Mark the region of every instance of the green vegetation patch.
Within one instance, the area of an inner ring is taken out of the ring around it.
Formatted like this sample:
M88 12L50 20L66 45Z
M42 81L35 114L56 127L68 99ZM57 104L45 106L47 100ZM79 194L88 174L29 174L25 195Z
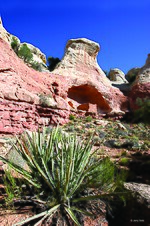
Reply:
M150 98L146 97L148 98L140 99L142 98L137 98L136 102L139 107L139 109L135 111L135 115L134 113L135 119L137 121L143 121L150 124Z
M19 174L23 182L22 186L16 184L16 186L23 187L25 188L21 191L18 189L12 191L15 198L15 203L19 202L20 198L25 202L27 198L43 211L15 225L29 224L28 223L36 220L39 225L46 221L54 218L63 224L69 225L67 223L72 221L74 225L81 225L81 216L84 215L93 216L91 205L95 205L95 200L108 200L117 195L122 194L116 192L116 188L122 188L123 182L114 165L109 158L97 158L96 152L91 152L93 145L91 138L82 142L75 134L70 135L65 133L58 127L51 130L48 135L44 128L43 132L34 132L31 134L26 133L20 138L22 139L17 138L17 143L13 146L26 163L26 167L19 166L17 162L8 160L2 157L0 159L12 169ZM15 184L13 180L11 184ZM12 201L14 200L12 195Z

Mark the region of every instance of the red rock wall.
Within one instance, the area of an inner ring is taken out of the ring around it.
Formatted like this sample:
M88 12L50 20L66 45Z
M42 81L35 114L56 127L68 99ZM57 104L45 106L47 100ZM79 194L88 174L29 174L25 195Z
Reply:
M47 126L55 124L63 124L67 122L68 120L69 114L69 110L53 109L49 108L45 107L45 108L38 105L34 105L22 102L18 102L5 100L1 100L0 103L0 134L19 134L23 132L23 131L27 129L31 131L37 130L39 128L37 127Z

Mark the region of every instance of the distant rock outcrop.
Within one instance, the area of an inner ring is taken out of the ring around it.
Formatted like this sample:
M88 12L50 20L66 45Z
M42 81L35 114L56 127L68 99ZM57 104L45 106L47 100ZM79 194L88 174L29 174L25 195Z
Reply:
M97 63L96 57L100 49L99 44L84 38L78 39L72 39L67 42L65 54L63 58L60 63L56 67L56 69L52 72L58 74L65 76L68 81L69 81L68 98L70 98L70 103L72 107L82 110L88 109L88 103L95 105L96 112L101 113L106 113L112 115L118 114L123 114L126 109L126 104L127 100L123 94L119 89L112 86L110 80L106 76ZM72 100L75 100L79 105L75 106Z
M111 69L108 74L108 78L110 79L111 83L113 86L118 88L125 94L127 94L129 90L129 84L125 77L125 76L124 72L117 68L113 68L115 69Z
M32 57L31 62L27 62L32 65L31 66L36 63L37 64L39 65L40 69L40 71L44 71L48 72L48 70L46 64L46 58L45 54L41 52L39 48L36 47L31 44L27 43L21 43L18 48L18 53L19 51L25 44L30 51L32 55Z
M145 65L140 69L135 81L134 82L132 85L130 95L130 106L133 111L137 109L138 108L136 100L138 99L136 98L140 98L142 99L146 98L150 98L150 55L149 53L145 64Z
M46 58L45 54L40 51L39 48L36 47L28 43L21 43L19 47L19 48L24 44L28 45L27 46L30 50L33 55L33 60L37 62L46 64Z
M31 66L33 62L36 63L38 63L40 65L41 71L49 71L47 70L46 61L46 57L44 53L42 53L40 49L28 43L21 43L18 37L15 36L6 31L6 30L3 26L2 20L0 17L0 38L1 38L7 42L10 46L14 46L11 44L15 41L17 44L17 48L15 52L17 53L20 48L25 44L27 45L27 46L30 50L33 56L31 64Z
M125 79L125 75L124 72L117 68L113 68L115 69L111 69L108 74L108 77L112 83L113 85L113 83L116 84L125 84L129 82Z

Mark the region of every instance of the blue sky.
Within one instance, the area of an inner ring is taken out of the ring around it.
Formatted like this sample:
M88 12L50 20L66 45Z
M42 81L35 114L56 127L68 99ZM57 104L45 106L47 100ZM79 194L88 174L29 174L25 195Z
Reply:
M118 67L125 72L134 67L140 67L144 65L148 53L150 53L150 0L88 0L51 0L42 0L37 1L33 0L13 0L4 0L0 4L0 11L3 21L4 27L11 33L19 37L22 42L28 42L40 48L45 53L47 57L50 56L62 58L67 39L85 37L100 43L101 49L98 55L98 62L102 69L109 71L112 68Z

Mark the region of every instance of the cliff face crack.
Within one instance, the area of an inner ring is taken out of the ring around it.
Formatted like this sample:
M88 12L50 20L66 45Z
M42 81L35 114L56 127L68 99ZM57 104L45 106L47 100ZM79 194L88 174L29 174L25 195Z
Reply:
M104 98L100 92L94 87L90 85L86 84L87 85L73 86L68 89L68 96L69 98L74 100L78 102L79 104L83 104L87 103L96 104L98 112L102 112L100 111L106 112L110 112L111 109L110 109L109 105Z
M0 68L0 72L5 72L12 71L12 69L10 68Z

